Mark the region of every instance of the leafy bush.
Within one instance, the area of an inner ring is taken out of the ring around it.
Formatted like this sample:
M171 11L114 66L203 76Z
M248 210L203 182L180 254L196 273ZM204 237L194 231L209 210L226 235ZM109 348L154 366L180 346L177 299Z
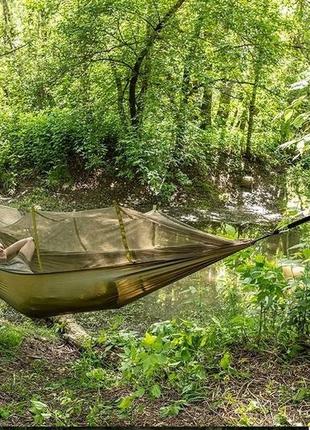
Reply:
M228 260L227 265L235 270L239 276L243 293L240 299L248 303L247 315L257 321L257 337L259 342L264 339L269 342L273 341L275 345L284 346L296 344L309 334L310 300L309 244L301 242L296 248L294 259L290 260L291 264L301 263L297 258L302 255L302 263L304 267L303 276L291 279L285 278L280 261L268 259L265 255L249 250L243 251L236 256Z
M274 323L275 317L280 310L281 304L281 298L283 298L286 282L281 268L273 261L268 260L266 256L259 254L254 256L248 261L238 266L237 270L240 274L241 278L246 290L254 291L254 301L258 304L260 309L259 318L259 328L258 337L260 341L263 329L267 329L267 324L266 320L268 316Z
M61 109L55 108L51 110L40 111L35 113L21 113L10 117L6 116L5 121L0 130L1 147L0 156L0 166L5 167L4 171L9 170L16 174L24 171L27 175L31 172L33 176L37 174L43 175L48 173L51 181L64 180L68 175L68 171L77 173L77 169L96 169L104 164L106 152L105 141L110 138L106 133L104 126L89 121L87 112L70 110L66 108Z
M74 380L78 382L80 387L93 388L107 388L111 387L117 383L117 378L115 372L107 367L107 363L105 363L105 357L100 354L92 349L93 345L88 345L82 354L80 358L74 362L72 366L72 370L74 375Z
M229 333L226 327L216 320L207 326L201 327L194 322L183 320L174 320L152 325L142 339L136 339L124 347L121 369L125 380L137 387L143 387L151 398L159 398L164 390L171 389L176 390L182 398L188 400L199 395L206 377L209 371L225 371L230 367L231 357L226 348L237 340L234 331ZM231 325L235 323L230 321Z

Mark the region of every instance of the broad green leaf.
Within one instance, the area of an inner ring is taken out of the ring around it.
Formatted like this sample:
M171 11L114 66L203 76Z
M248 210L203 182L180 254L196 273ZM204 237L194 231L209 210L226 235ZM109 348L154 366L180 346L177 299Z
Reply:
M145 393L145 388L143 387L139 387L133 394L133 396L137 398L142 397Z
M159 385L157 384L155 384L151 387L150 392L151 396L155 398L159 398L161 395L161 389Z
M231 356L229 352L225 352L219 363L221 368L224 370L228 370L231 364Z
M125 410L129 409L132 405L134 399L132 395L131 395L123 397L121 400L120 400L118 405L119 409L124 410Z
M155 336L147 332L144 337L143 340L143 344L146 346L153 346L157 339L157 336Z

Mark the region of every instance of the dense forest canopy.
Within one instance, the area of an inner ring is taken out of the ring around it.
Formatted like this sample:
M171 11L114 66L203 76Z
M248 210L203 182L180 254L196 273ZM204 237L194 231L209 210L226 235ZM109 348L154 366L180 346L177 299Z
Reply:
M309 26L310 10L308 0L237 0L233 1L197 0L149 1L139 0L1 0L0 17L0 167L1 188L8 189L23 178L42 176L51 181L70 177L75 170L94 171L100 169L129 178L138 177L156 193L170 186L171 182L187 183L193 168L206 169L215 162L217 153L224 152L250 160L256 157L269 157L275 162L274 152L283 143L294 140L303 151L307 144L309 113L308 85L299 83L309 81ZM284 152L280 147L278 158Z

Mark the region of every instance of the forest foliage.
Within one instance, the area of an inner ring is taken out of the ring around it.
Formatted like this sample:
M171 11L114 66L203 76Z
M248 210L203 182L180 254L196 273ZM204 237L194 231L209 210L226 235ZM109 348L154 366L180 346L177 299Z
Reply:
M103 171L129 179L137 177L155 193L169 191L172 183L187 183L192 177L193 168L204 172L217 163L219 152L240 158L266 157L273 161L280 160L283 149L276 151L282 144L306 135L306 143L299 143L299 149L308 142L309 88L299 82L308 82L309 52L309 9L307 0L290 1L268 0L205 1L179 0L168 1L122 0L115 2L108 0L1 0L0 13L0 179L3 189L9 189L22 179L42 177L51 182L68 180L79 171Z

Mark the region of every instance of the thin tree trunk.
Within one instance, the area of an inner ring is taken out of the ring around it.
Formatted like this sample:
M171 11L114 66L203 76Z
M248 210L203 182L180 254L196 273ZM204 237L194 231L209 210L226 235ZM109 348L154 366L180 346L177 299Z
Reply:
M241 111L240 105L237 105L237 106L232 116L233 116L233 118L231 122L231 130L236 130L238 126L238 124L240 120L242 109Z
M191 66L190 61L193 53L191 49L186 59L183 71L182 81L181 88L181 98L179 108L177 115L176 143L175 145L176 151L182 146L186 129L186 122L187 109L189 100L190 86L190 72Z
M139 126L141 112L138 112L137 93L137 88L138 80L140 76L141 68L145 58L148 54L153 46L155 42L159 37L162 31L170 20L180 8L186 0L178 0L166 13L156 26L149 36L147 38L144 46L138 55L131 72L131 75L129 83L129 108L130 114L131 124L134 130L137 130Z
M110 63L111 67L116 87L117 93L117 102L119 117L122 125L125 130L127 130L128 126L128 120L125 109L124 89L122 84L121 77L120 77L117 69L115 63L111 62Z
M251 155L251 144L254 126L255 106L256 103L257 87L258 86L254 85L249 105L248 114L248 126L246 140L246 155L249 156Z
M260 345L262 333L263 324L264 314L264 308L262 303L261 302L260 307L259 321L258 338L258 345Z
M12 19L11 14L7 0L1 0L3 13L4 27L4 32L3 37L4 41L4 45L8 47L12 50L14 49L13 39L14 37Z
M246 106L242 106L242 111L240 116L240 120L239 121L238 126L241 132L245 135L245 132L247 124L247 110ZM243 103L247 104L247 100Z
M212 125L212 88L209 84L204 84L203 87L203 93L201 106L200 108L202 120L201 119L200 129L205 130Z
M149 81L151 70L151 63L150 50L146 55L142 66L140 76L141 80L140 91L137 97L137 115L139 119L139 128L143 127L143 116L145 108L146 96L149 85ZM146 22L146 39L150 38L153 30L149 22ZM148 15L152 15L150 9Z
M227 121L230 111L230 105L233 86L233 83L230 81L223 83L221 90L220 100L219 104L219 108L217 114L218 120L218 124L224 129L226 126Z
M187 54L184 65L183 72L181 87L181 97L177 117L176 139L175 148L175 154L182 147L184 139L186 129L187 121L187 115L189 100L190 92L191 94L190 81L191 73L200 33L201 33L202 23L201 17L200 16L194 28L193 40L192 44Z
M2 7L3 21L3 44L6 49L9 53L14 52L15 48L13 43L14 37L13 25L11 13L7 0L1 0ZM10 95L9 84L5 81L2 87L4 94L7 99L9 99ZM13 60L9 59L9 63Z
M246 148L245 152L247 157L251 157L251 146L254 127L254 119L256 111L256 102L258 87L260 81L262 66L260 53L259 52L255 66L254 73L254 81L250 100L248 110L248 124L246 140Z

